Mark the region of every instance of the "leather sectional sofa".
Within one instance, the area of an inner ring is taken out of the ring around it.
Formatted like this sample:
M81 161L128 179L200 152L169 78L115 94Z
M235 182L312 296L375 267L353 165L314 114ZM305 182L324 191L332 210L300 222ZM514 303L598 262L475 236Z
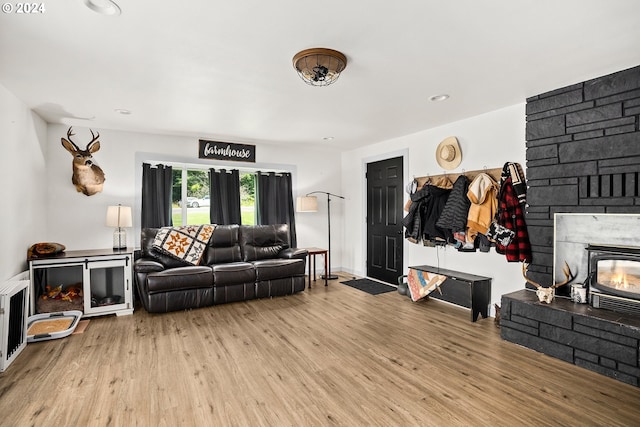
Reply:
M250 226L228 225L218 225L212 234L199 265L189 265L154 248L153 244L158 228L142 229L140 257L133 264L136 284L141 301L146 311L157 313L203 307L231 302L291 294L305 290L305 279L306 249L289 248L288 226L284 224Z

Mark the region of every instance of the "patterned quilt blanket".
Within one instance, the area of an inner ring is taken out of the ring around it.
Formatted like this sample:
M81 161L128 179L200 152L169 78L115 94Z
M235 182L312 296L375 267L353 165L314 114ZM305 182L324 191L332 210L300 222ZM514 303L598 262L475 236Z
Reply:
M156 234L153 244L154 248L168 255L192 265L199 265L207 245L215 228L215 224L206 224L195 226L163 227Z
M407 278L409 290L411 295L411 297L414 302L429 295L432 292L437 289L441 294L442 292L439 287L447 278L446 276L414 269L409 269L409 273Z

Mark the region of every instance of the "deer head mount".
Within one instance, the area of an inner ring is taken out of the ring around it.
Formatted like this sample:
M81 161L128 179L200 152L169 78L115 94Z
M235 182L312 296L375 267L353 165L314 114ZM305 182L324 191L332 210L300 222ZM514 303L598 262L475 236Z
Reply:
M563 272L565 276L565 280L563 282L557 283L549 287L544 287L538 283L530 279L526 276L528 265L527 263L523 263L522 268L522 274L526 281L536 287L536 294L540 302L551 303L555 296L555 289L561 286L565 285L575 279L575 277L566 261L564 263Z
M93 154L100 149L99 134L95 135L91 129L92 140L86 145L86 149L82 150L70 139L74 135L71 127L67 130L67 138L61 138L62 146L73 156L72 167L73 172L72 177L72 181L77 191L89 196L93 195L102 191L105 178L103 171L93 160Z

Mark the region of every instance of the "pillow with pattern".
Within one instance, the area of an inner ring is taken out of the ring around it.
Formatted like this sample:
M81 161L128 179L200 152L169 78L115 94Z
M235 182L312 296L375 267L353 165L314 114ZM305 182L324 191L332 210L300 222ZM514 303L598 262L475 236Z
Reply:
M199 225L172 227L163 227L158 230L153 243L154 248L170 256L192 265L199 265L207 245L215 228L215 224L206 224L204 225Z

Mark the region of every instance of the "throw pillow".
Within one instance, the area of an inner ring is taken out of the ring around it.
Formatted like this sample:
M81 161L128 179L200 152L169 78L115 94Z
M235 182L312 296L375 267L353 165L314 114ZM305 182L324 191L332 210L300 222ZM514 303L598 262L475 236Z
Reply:
M192 265L199 265L207 245L215 228L214 224L206 224L197 226L162 227L157 233L154 240L153 247L158 250L168 255Z

